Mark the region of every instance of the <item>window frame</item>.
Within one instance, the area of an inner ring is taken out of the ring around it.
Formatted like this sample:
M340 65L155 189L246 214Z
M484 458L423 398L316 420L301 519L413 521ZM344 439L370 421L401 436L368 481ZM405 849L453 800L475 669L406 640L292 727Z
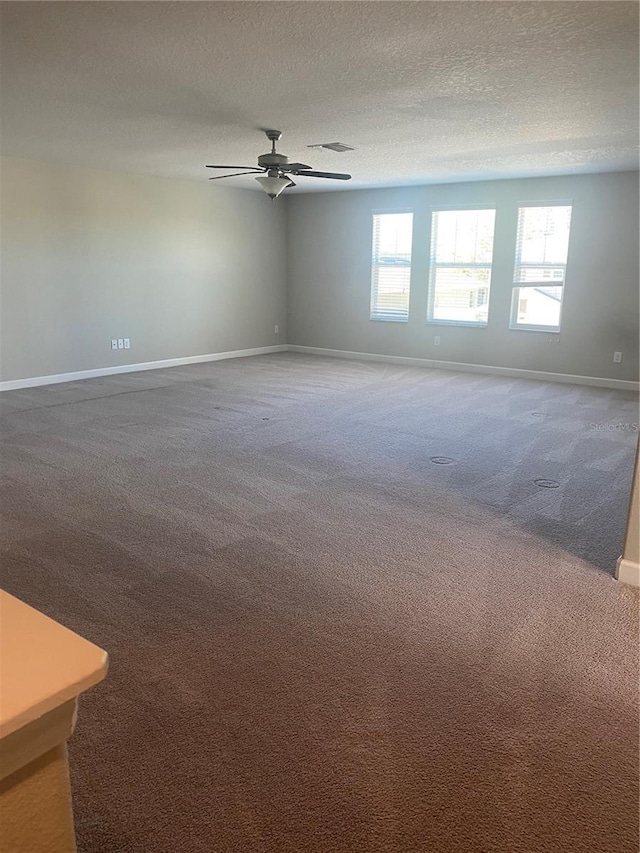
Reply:
M512 282L509 331L526 331L541 332L547 334L560 334L561 332L570 244L571 244L573 213L573 200L569 199L517 202L516 209L516 236ZM519 230L520 210L526 208L537 208L559 207L571 207L566 261L562 264L534 263L519 264ZM522 290L542 287L562 287L557 327L553 325L526 324L517 322L520 301L523 297ZM563 276L561 281L551 279L528 282L516 282L516 270L528 267L540 269L545 268L557 269L563 266ZM519 294L516 299L516 288Z
M370 231L371 239L369 293L369 322L385 322L408 323L409 319L412 284L415 226L415 209L406 207L400 208L377 208L371 210L370 225ZM408 263L400 263L396 266L409 267L409 289L407 311L406 317L392 316L386 316L380 313L374 313L374 279L375 269L382 265L374 263L374 224L376 216L391 215L397 214L411 214L411 251Z
M428 278L427 311L426 323L432 325L444 325L486 329L489 324L488 315L494 264L496 223L498 211L498 205L494 202L481 202L483 203L441 205L430 207L429 262ZM465 263L447 262L437 263L435 259L434 222L434 213L447 212L481 211L490 209L494 214L494 226L493 230L491 259L490 263L477 263L469 262ZM437 269L446 267L453 268L471 268L484 269L488 268L489 272L488 283L482 287L487 291L486 303L487 307L487 321L475 321L436 319L432 317L435 306L435 277Z

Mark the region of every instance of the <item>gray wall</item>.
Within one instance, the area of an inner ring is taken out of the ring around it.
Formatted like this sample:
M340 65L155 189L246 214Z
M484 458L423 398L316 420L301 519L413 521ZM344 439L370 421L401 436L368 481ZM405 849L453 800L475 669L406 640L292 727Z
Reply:
M289 343L357 352L386 354L629 380L638 380L638 172L325 193L291 196L287 200L288 284ZM488 327L478 328L426 324L430 215L430 206L480 204L497 206L493 269ZM518 202L568 199L574 201L561 334L508 330ZM412 208L414 212L414 249L409 323L369 321L372 209ZM623 364L613 364L613 351L623 351ZM434 346L434 336L440 335L441 346Z
M1 176L1 379L6 380L287 343L352 351L426 358L631 380L638 380L638 173L623 173L288 196L272 204L262 193L152 177L107 172L3 157ZM495 252L488 328L476 328L426 324L430 206L478 203L497 205ZM574 203L561 335L508 330L517 202L568 198ZM409 323L369 321L371 210L408 207L414 209L414 259ZM110 351L110 337L130 337L131 350ZM614 349L625 353L622 365L612 364Z
M1 164L1 378L7 380L286 343L285 209L258 192L226 189L217 184L198 183L94 170L4 157ZM111 337L130 337L131 350L110 351ZM279 324L280 334L274 335L274 325Z

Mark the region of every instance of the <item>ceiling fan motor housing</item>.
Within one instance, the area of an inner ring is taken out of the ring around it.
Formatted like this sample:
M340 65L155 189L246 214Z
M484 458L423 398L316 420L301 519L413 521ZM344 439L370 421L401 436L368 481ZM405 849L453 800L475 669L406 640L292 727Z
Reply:
M284 155L276 153L266 153L258 157L258 165L262 167L270 169L273 168L277 169L286 166L288 163L288 157Z

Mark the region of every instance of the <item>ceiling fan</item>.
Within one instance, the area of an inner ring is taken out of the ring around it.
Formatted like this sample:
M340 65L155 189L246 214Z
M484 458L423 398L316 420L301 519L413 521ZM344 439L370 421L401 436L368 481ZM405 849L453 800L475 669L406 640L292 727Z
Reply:
M237 166L207 165L206 168L217 169L239 169L244 170L228 175L213 176L208 180L217 180L225 178L259 173L261 175L255 178L273 201L285 188L297 185L288 175L345 180L352 179L350 174L315 171L310 167L302 163L289 163L286 156L276 152L276 143L282 136L281 131L268 129L264 131L272 145L271 152L258 156L258 166Z

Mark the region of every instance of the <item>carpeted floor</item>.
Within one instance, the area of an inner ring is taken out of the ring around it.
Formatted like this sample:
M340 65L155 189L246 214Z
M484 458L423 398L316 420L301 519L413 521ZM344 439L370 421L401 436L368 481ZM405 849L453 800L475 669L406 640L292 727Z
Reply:
M79 725L70 745L79 850L89 853L638 853L637 593L612 580L624 528L638 415L635 395L582 387L280 354L5 393L0 401L5 439L1 586L110 651L108 680L83 697Z

